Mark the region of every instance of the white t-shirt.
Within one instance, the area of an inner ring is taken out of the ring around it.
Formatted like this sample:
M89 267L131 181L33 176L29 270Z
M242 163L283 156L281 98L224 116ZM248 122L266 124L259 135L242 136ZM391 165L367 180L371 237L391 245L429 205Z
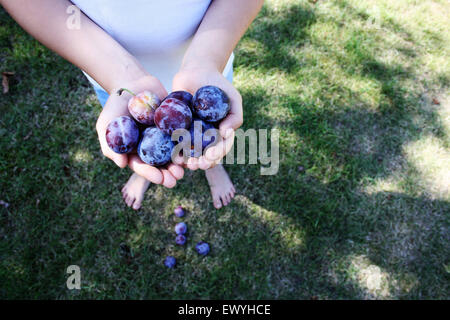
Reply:
M70 0L76 5L92 20L131 53L135 56L148 72L158 78L163 84L168 92L170 92L173 77L179 69L185 52L189 45L210 4L211 0L130 0L126 1L120 0ZM234 58L232 54L223 72L224 76L228 77L232 72L232 63ZM100 87L89 75L88 78L95 87Z

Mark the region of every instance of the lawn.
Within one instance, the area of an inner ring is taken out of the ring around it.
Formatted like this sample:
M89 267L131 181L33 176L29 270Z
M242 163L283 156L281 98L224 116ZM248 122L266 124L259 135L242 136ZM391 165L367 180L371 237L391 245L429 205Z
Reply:
M94 125L101 109L93 91L80 71L26 35L4 10L0 8L0 71L15 72L8 94L0 94L0 199L10 205L0 204L0 298L53 299L192 299L450 299L450 7L446 0L359 1L355 0L324 1L272 0L266 2L262 11L235 50L235 85L242 94L244 103L244 129L280 129L280 167L277 176L260 176L260 165L227 165L238 194L232 204L219 210L214 210L204 175L200 172L186 172L183 180L173 189L152 185L147 193L142 209L136 212L126 207L121 198L120 190L130 173L129 169L120 170L100 153ZM174 208L179 204L188 209L186 220L190 230L187 246L183 248L174 245ZM81 267L81 290L68 290L66 269L70 264ZM212 245L211 255L201 259L194 250L195 243L203 239ZM170 253L180 261L174 270L166 269L161 262Z

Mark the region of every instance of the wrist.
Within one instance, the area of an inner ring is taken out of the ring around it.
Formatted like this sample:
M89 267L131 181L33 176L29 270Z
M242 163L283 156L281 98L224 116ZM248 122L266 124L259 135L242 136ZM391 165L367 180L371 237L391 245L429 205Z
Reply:
M125 81L120 83L112 89L110 94L118 95L122 100L128 101L134 94L138 94L144 91L149 91L155 94L162 100L167 96L167 92L159 80L153 76L148 74L146 74L139 77ZM126 90L120 90L125 88ZM121 91L119 95L119 90Z
M133 86L140 82L144 81L147 77L151 77L146 71L142 69L137 66L133 66L127 65L129 66L121 66L119 70L111 75L114 79L112 82L111 92L109 93L114 93L113 89L114 90L118 88L125 86L123 85Z
M128 75L126 79L122 79L115 82L109 93L111 95L117 95L124 100L128 100L135 94L139 93L140 91L141 84L150 81L151 77L150 75L135 75L135 77Z
M214 71L221 72L221 71L224 67L217 61L210 57L201 57L197 56L199 57L185 57L181 66L180 71L202 70L209 71Z

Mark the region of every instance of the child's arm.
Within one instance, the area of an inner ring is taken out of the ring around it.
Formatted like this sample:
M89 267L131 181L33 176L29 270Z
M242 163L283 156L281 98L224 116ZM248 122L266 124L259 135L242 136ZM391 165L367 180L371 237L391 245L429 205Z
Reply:
M241 126L243 121L242 99L239 93L222 74L224 68L230 56L236 45L258 13L263 4L263 0L213 0L186 53L180 71L175 77L173 83L173 90L186 90L192 93L202 86L207 85L214 85L219 87L227 93L231 101L231 110L229 114L220 124L221 135L227 139L206 151L206 155L198 160L191 158L186 166L193 170L198 168L207 169L223 158L233 145L234 136L233 131ZM177 162L181 163L180 157Z
M136 156L131 156L116 154L107 146L105 136L106 128L110 121L118 116L128 114L127 105L128 95L118 96L114 93L121 87L125 87L136 92L147 89L156 93L160 98L164 98L167 94L161 83L155 78L149 75L131 54L126 51L122 46L82 13L80 15L80 29L69 29L67 25L69 15L66 11L68 7L74 5L68 0L0 0L0 3L23 28L43 44L86 72L111 94L109 99L97 121L97 130L103 154L114 161L118 166L123 168L128 164L134 171L155 183L162 183L167 186L173 186L182 175L182 168L171 167L170 171L162 170L146 165Z

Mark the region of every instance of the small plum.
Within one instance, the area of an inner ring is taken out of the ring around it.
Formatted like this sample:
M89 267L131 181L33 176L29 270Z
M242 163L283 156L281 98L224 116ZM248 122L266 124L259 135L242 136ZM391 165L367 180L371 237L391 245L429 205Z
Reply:
M155 166L161 166L167 163L171 160L171 156L174 146L170 136L165 134L156 127L150 127L145 129L142 136L142 139L138 146L138 154L142 161L148 164Z
M133 95L130 99L128 103L128 109L130 113L138 122L148 126L154 125L154 115L156 110L160 104L160 100L157 95L149 91L144 91L140 93L136 94L127 89L120 89L118 92L119 96L123 91L126 91Z
M182 222L175 224L175 233L178 235L184 235L187 231L187 227L186 223Z
M192 101L193 97L192 94L186 91L173 91L175 92L171 92L164 100L171 98L174 98L179 100L183 102L191 108L192 108Z
M173 98L168 98L163 101L160 106L156 109L154 120L156 125L160 130L169 135L172 135L173 132L178 129L184 129L188 130L191 124L192 120L192 114L191 110L187 104L180 100Z
M180 234L178 235L177 235L175 240L176 244L180 245L184 245L186 242L186 237L184 235Z
M174 211L174 214L178 217L182 217L186 214L185 213L182 207L181 206L177 207Z
M174 267L176 264L176 259L172 256L167 256L165 260L164 261L164 265L169 268L174 268Z
M210 122L216 122L221 120L226 117L229 112L231 107L229 98L225 92L219 88L214 86L204 86L197 90L193 98L193 109L197 116L201 119Z
M210 247L208 243L201 241L199 242L198 242L195 248L198 254L205 256L206 255L210 252Z
M137 146L139 138L139 131L138 127L135 122L131 117L127 116L122 116L117 118L110 122L107 128L106 133L106 140L108 145L114 152L122 154L125 153L129 153Z

